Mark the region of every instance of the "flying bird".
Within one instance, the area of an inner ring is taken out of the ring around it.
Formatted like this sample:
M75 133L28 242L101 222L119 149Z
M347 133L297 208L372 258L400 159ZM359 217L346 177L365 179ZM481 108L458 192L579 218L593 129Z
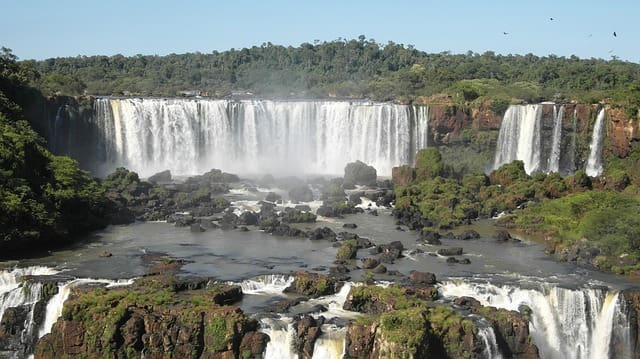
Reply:
M506 32L503 32L504 35L508 35L510 33Z
M613 33L614 38L615 37L617 37L617 35L615 31Z
M553 21L555 19L552 17L550 17L550 21Z

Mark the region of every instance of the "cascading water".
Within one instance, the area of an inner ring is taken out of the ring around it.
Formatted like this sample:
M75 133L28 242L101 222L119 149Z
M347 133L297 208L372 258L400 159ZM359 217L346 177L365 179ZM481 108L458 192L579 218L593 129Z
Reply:
M588 158L585 172L588 175L594 177L598 176L603 173L602 155L605 131L605 120L605 110L601 109L598 114L596 120L593 131L591 144L590 145L590 153Z
M244 280L239 284L242 289L243 294L280 294L288 287L292 284L295 278L287 275L282 275L274 274L272 275L264 275L250 279Z
M390 175L393 166L412 163L416 150L427 146L428 120L428 107L399 105L383 103L333 101L276 101L258 100L236 101L200 99L97 99L95 103L95 124L102 137L98 142L105 160L113 166L126 166L146 176L170 168L175 174L195 174L218 168L238 173L274 173L341 174L346 163L360 160L375 167L380 175Z
M483 342L485 346L484 353L485 357L489 359L502 359L503 357L499 349L495 333L491 326L487 326L478 329L478 336Z
M548 167L547 168L548 172L554 172L559 173L560 169L561 146L562 138L562 129L565 107L561 106L559 110L554 106L554 125L552 143L551 153L549 159Z
M484 305L518 311L523 304L531 309L530 332L544 359L573 358L594 359L629 357L632 352L629 329L629 324L620 325L628 320L624 312L623 301L619 293L607 293L605 289L588 288L575 290L545 285L539 285L531 290L509 285L497 286L492 284L461 281L448 281L443 283L439 289L442 295L449 297L469 296L477 299ZM610 351L611 344L614 339L618 341L619 347L615 354Z
M524 162L525 172L530 173L542 170L541 155L541 145L542 105L519 105L517 106L510 106L505 113L500 129L494 162L494 169L498 168L502 165L517 160L521 160Z

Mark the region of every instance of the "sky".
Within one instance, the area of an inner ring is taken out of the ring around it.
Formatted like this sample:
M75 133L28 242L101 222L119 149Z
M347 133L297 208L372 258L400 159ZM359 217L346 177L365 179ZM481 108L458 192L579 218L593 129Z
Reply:
M0 0L0 45L9 48L22 60L85 55L160 55L191 52L207 53L260 45L269 41L275 45L296 46L306 42L356 39L361 35L383 44L390 42L409 45L428 53L452 52L457 53L492 51L499 54L525 54L567 56L575 55L581 58L619 59L640 64L640 0L605 1L578 0L442 1L395 0L391 1L327 0L308 1L278 0L177 1L155 0Z

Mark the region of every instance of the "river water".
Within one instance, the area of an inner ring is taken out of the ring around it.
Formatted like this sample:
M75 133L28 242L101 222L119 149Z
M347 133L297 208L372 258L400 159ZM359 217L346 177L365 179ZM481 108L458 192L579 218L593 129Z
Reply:
M340 219L319 217L317 223L296 225L301 228L330 227L336 232L345 231L342 224L355 223L358 228L346 230L379 244L400 241L405 248L403 257L388 265L388 269L406 275L414 270L435 273L440 283L440 293L446 300L463 295L472 296L487 305L516 310L523 304L529 306L533 312L530 331L544 358L614 358L630 356L632 343L625 309L619 294L620 290L635 285L622 278L595 272L552 260L543 253L543 245L524 238L520 241L497 242L492 237L496 230L491 220L484 220L456 230L474 229L482 235L480 239L463 241L443 238L441 247L416 243L417 234L404 228L398 229L390 209L379 208L365 199L364 203L365 213L346 216ZM328 241L314 241L303 238L276 237L253 228L249 231L213 229L193 234L188 227L178 227L162 222L148 222L122 226L112 226L95 233L73 248L54 252L45 257L3 263L3 278L11 277L11 267L18 265L23 268L43 268L75 278L127 279L142 275L146 270L143 258L144 253L161 253L188 261L183 268L184 275L210 276L221 281L239 283L246 295L240 306L249 314L259 315L265 305L285 296L282 291L291 281L290 273L300 270L327 274L335 259L336 249ZM264 330L272 339L265 354L269 358L295 357L291 344L294 339L290 314L260 319ZM314 358L338 358L344 350L344 328L339 325L325 324L323 334L316 345ZM319 303L329 310L323 316L345 318L359 315L341 309L349 287L362 279L363 269L349 272L353 281L336 295L301 304L299 312ZM228 195L238 211L255 208L267 191L255 193L238 187ZM458 259L469 258L470 264L451 264L435 253L436 249L454 246L463 247L463 253ZM16 299L18 285L16 273L13 283L7 279L0 283L0 304ZM499 358L503 356L491 341L493 333L485 327L480 334L486 342L486 357ZM61 294L47 309L47 326L50 326L64 299ZM389 275L375 275L378 281L395 281L403 277ZM613 338L622 343L623 350L615 352L609 349ZM367 249L360 249L357 260L372 256ZM60 292L68 292L69 284L61 283ZM24 303L33 303L34 299L25 294ZM112 253L112 257L99 257L105 251ZM309 206L316 209L320 202L311 202ZM370 209L377 209L378 216L369 214ZM40 333L46 333L49 328L37 328Z

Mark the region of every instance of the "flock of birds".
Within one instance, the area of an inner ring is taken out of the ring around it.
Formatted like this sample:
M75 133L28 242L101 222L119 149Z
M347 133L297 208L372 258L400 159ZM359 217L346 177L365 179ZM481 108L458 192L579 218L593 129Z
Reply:
M614 30L612 34L614 36L612 37L617 37L617 34ZM549 21L553 21L556 19L552 17L551 18L550 16ZM509 32L504 32L503 30L503 35L509 35ZM609 52L608 50L608 53L612 53L613 51L614 50L610 50ZM588 37L592 37L592 34L589 34Z

